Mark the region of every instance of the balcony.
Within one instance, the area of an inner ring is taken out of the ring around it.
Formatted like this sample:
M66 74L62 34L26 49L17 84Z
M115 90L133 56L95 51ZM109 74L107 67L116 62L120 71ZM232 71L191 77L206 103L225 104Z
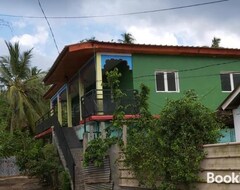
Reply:
M116 108L116 104L113 100L113 96L110 89L97 90L95 89L90 91L83 96L81 98L81 105L82 117L85 118L95 115L112 115L114 112ZM136 98L137 90L131 90L122 90L122 92L127 95L121 98L121 104L124 108L125 114L135 114L137 113L136 104Z
M55 114L56 110L52 109L51 109L38 120L35 123L35 134L39 134L47 130L53 126L53 120L52 118L57 116Z

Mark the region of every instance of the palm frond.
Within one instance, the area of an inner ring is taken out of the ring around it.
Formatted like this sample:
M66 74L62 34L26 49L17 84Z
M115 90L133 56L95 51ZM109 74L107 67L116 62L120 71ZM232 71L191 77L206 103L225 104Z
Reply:
M46 103L42 97L46 88L42 83L42 79L45 73L35 67L30 68L30 63L32 56L32 49L22 53L20 52L19 43L12 44L5 41L9 51L9 56L0 57L0 81L7 86L6 94L8 102L11 108L11 128L33 127L34 125L34 121L40 117L44 112L46 107Z

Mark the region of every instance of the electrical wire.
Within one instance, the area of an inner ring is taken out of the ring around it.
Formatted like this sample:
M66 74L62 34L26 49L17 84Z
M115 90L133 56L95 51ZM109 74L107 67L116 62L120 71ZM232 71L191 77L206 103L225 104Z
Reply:
M42 7L40 0L38 0L39 6L42 12L47 23L51 33L55 46L58 52L58 55L60 53L56 40L51 26L48 20L48 18L47 18L45 13Z
M203 3L192 4L188 5L179 6L167 8L158 9L141 11L124 13L111 14L99 15L94 15L76 16L49 16L46 18L51 19L80 19L99 18L110 17L127 16L143 14L155 13L159 12L163 12L167 11L183 9L195 7L208 5L220 3L226 2L231 0L217 0L215 1L211 1ZM32 19L40 19L44 18L46 19L44 15L44 17L38 16L26 16L18 15L4 14L0 14L0 16L5 17L25 18Z
M7 21L3 19L0 19L0 26L7 27L11 32L12 36L14 36L13 33L13 29L11 23L10 23Z
M183 72L194 71L203 69L207 68L212 67L223 65L231 64L233 63L240 62L240 59L237 59L232 61L226 62L218 63L204 66L187 69L184 69L176 71L176 72L180 73ZM147 75L143 75L134 77L134 79L144 78L149 77L155 76L155 74L151 74Z

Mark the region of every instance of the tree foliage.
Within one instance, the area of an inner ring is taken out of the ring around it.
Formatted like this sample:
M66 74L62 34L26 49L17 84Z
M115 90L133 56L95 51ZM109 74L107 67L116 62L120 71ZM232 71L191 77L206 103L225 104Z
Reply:
M10 114L11 110L10 110L8 102L5 96L1 91L0 94L0 131L5 130L9 124L10 122Z
M119 88L119 75L117 68L108 73L108 86L112 91L115 98L113 98L117 105L111 127L111 131L120 130L124 123L128 125L128 133L127 146L124 150L125 154L125 165L133 171L140 184L151 189L168 190L177 190L179 186L183 186L186 190L190 188L190 184L198 180L198 174L200 167L200 163L203 159L205 155L203 148L203 144L215 143L220 136L219 130L223 125L217 121L217 117L207 108L201 104L194 92L190 91L186 92L185 96L178 100L169 100L161 112L159 117L155 117L151 115L148 104L149 90L145 85L140 85L140 91L136 96L136 106L139 110L137 118L129 120L124 120L124 110L119 101L122 96L124 96ZM106 143L109 137L106 139L95 139L89 143L89 145L84 156L86 163L92 162L99 166L103 163L103 159L107 151L111 144Z
M80 43L87 42L94 42L98 41L95 36L91 36L93 37L82 39L84 40L80 40Z
M221 39L216 37L215 36L212 40L212 44L211 47L214 48L219 48L220 46Z
M118 39L118 42L123 43L130 44L134 44L135 40L135 39L131 33L128 33L126 32L121 34L122 39Z
M125 164L133 170L138 180L144 185L153 189L168 190L174 190L178 189L179 185L184 185L187 190L190 184L198 180L198 174L200 167L200 163L205 155L202 145L216 142L220 136L219 129L223 126L217 120L213 113L199 102L196 95L190 91L182 98L178 100L169 100L160 114L160 119L154 119L146 114L142 114L140 119L133 122L128 134L128 143L125 154L126 154Z
M33 176L39 178L41 182L45 185L51 186L53 190L54 189L58 189L60 187L65 190L70 189L70 179L68 175L64 170L63 166L62 166L56 149L53 144L44 144L42 140L36 140L30 135L28 131L23 132L19 130L15 130L12 134L5 130L0 130L0 157L6 157L15 156L17 160L17 164L20 170L24 175Z
M97 138L94 139L89 142L88 145L87 149L85 150L84 157L84 165L85 167L89 166L90 163L93 163L94 166L99 167L103 166L104 162L104 158L107 156L107 152L112 145L117 143L117 138L113 137L109 137L105 139Z
M106 138L105 139L101 139L101 137L99 137L90 141L86 150L85 149L84 158L84 165L88 167L89 163L93 163L95 166L99 167L103 165L103 162L108 150L111 146L112 145L117 143L122 146L121 134L123 117L124 117L124 108L121 104L121 100L125 95L119 88L120 83L119 79L121 75L116 67L112 70L106 72L107 80L106 84L102 84L111 90L112 97L111 98L116 105L116 108L114 112L114 119L111 125L110 125L105 129L107 134ZM117 137L113 137L111 136L112 132L116 132L118 135Z
M27 51L21 52L20 48L18 43L13 44L6 42L7 47L9 52L9 56L0 56L0 81L4 86L6 90L2 92L7 98L8 104L11 110L11 114L10 129L12 133L14 129L27 127L33 131L34 122L44 113L45 113L47 105L42 96L43 96L44 92L46 89L43 84L42 81L44 73L36 67L31 67L30 63L32 56L32 49Z

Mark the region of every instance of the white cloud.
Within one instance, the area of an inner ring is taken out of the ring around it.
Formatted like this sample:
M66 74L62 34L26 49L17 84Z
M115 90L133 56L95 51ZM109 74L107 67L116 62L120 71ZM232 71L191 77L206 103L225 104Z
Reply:
M0 38L0 46L1 52L0 56L4 56L8 54L7 46L6 45L4 39Z
M50 57L41 53L42 52L36 51L34 48L33 51L33 56L31 61L31 65L33 66L37 66L38 68L43 70L44 71L45 71L49 70L53 63L55 58L54 57Z
M218 30L220 31L212 31L207 34L206 37L211 40L214 38L212 37L216 37L221 39L220 45L221 47L230 48L240 48L240 36L236 34L226 30L227 31L222 31Z
M176 36L172 33L170 33L166 31L155 27L155 28L148 26L149 27L135 26L131 26L128 30L127 32L131 33L134 37L135 38L137 43L143 44L147 44L166 45L176 45L178 44Z
M30 47L31 48L39 44L45 44L47 41L49 35L47 30L43 27L38 27L37 29L37 33L33 35L29 34L24 34L20 36L15 36L10 40L13 44L15 42L19 42L20 44L21 45L26 47Z
M15 26L19 28L25 28L27 25L26 21L23 19L15 21L12 23L13 27L15 27Z

